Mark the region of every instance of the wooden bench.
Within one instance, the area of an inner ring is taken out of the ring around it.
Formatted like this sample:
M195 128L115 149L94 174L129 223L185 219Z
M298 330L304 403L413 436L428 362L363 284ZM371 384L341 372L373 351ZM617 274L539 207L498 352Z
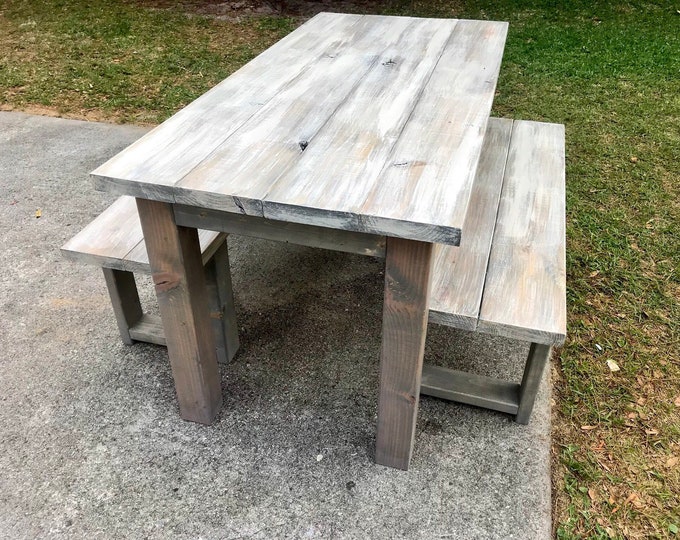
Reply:
M550 357L552 347L563 344L566 334L565 189L564 129L563 125L490 118L464 227L467 233L462 239L460 247L436 246L430 301L430 322L527 341L531 344L522 381L517 383L426 365L423 370L421 393L514 414L517 423L528 423L544 368Z
M134 275L151 273L142 231L134 197L122 196L60 249L67 259L100 266L104 274L114 312L122 340L126 345L138 341L166 345L166 339L159 316L144 313L140 301ZM199 237L207 285L212 327L215 334L218 361L225 363L232 359L239 346L225 234L212 231L200 230Z

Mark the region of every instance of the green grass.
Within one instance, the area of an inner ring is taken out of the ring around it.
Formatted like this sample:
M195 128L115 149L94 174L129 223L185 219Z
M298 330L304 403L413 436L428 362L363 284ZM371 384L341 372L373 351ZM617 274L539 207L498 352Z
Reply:
M294 28L293 19L258 20L217 24L203 17L189 17L177 11L141 9L125 2L59 0L51 2L4 2L0 8L0 91L4 102L15 107L34 105L53 107L65 114L84 114L92 110L123 121L159 122L227 76L262 50Z
M565 123L567 129L568 339L555 369L554 466L556 535L560 538L680 538L680 465L672 463L680 451L680 381L680 8L673 2L607 2L489 1L393 0L374 8L381 13L508 20L510 29L494 110L494 115ZM200 94L296 26L300 20L273 17L233 23L137 6L132 2L7 0L0 6L0 90L3 108L46 107L66 115L91 115L121 121L158 122ZM614 360L622 370L611 373L605 361Z

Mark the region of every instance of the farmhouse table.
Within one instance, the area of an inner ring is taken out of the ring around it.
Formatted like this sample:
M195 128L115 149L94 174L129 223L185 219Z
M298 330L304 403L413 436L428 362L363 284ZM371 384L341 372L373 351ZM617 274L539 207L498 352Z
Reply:
M458 245L495 89L507 32L507 23L495 22L320 13L93 172L96 189L136 197L165 334L181 413L183 419L210 424L221 407L221 391L196 228L245 234L386 257L376 450L376 462L407 470L412 452L422 368L433 248L438 244Z

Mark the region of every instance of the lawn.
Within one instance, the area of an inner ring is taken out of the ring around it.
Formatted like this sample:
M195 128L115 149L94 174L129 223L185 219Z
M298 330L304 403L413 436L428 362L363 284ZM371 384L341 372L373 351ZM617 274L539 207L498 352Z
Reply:
M669 2L601 2L495 1L392 0L384 3L340 3L345 10L404 15L476 18L510 21L510 30L494 108L494 115L565 123L567 131L568 341L553 364L554 519L557 538L680 538L680 4ZM282 15L220 19L196 14L211 2L160 2L57 0L3 0L0 4L0 109L33 111L64 116L146 124L160 122L301 23L320 3L287 3Z

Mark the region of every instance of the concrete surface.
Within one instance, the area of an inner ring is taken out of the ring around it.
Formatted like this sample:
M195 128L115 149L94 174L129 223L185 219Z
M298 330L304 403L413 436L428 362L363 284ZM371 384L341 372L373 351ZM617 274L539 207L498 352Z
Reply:
M382 283L380 260L240 238L229 239L243 348L232 364L222 369L224 409L213 426L205 427L179 420L165 348L148 345L125 346L120 343L100 270L63 261L58 248L113 199L92 189L87 172L140 136L144 129L0 112L0 306L0 538L377 538L534 539L550 537L549 424L548 388L545 380L530 426L515 425L507 415L422 397L412 469L406 473L373 464ZM471 366L481 372L519 378L527 347L520 343L431 326L427 346L427 361L454 366ZM148 279L143 286L144 300L154 306Z

